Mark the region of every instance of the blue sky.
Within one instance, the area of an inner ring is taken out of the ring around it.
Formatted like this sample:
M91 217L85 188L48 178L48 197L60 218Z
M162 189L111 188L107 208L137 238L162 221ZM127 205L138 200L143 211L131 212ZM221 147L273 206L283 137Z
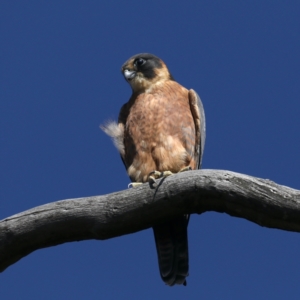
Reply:
M136 53L149 52L161 57L167 64L175 79L186 87L195 89L202 98L207 118L207 137L202 168L229 170L272 180L300 190L300 139L299 135L300 119L300 55L300 1L257 1L62 1L4 1L0 4L1 24L1 66L0 109L1 120L0 175L1 182L0 219L30 208L58 200L103 194L126 189L129 181L118 154L109 138L99 129L99 125L107 120L117 118L121 105L129 99L131 90L119 71L123 62ZM10 267L0 275L0 299L300 299L300 234L264 228L245 220L211 212L192 216L189 227L190 271L187 287L179 286L168 288L160 279L152 229L104 241L90 241L70 243L36 251Z

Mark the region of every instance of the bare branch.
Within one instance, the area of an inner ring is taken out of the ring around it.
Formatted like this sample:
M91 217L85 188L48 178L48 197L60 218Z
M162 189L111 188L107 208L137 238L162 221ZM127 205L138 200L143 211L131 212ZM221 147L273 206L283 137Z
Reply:
M3 271L9 266L35 250L60 244L67 242L91 239L107 239L131 233L148 228L155 224L179 214L192 213L202 213L208 211L224 212L230 215L246 219L262 226L300 232L300 191L284 186L279 185L269 180L265 180L229 171L209 170L198 170L196 171L184 172L158 181L156 189L145 184L140 187L106 195L59 201L33 208L0 221L0 270Z

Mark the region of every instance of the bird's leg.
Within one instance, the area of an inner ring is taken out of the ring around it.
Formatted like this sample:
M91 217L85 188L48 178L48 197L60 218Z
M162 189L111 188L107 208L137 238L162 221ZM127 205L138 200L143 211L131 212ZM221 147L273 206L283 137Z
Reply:
M169 171L164 171L162 172L155 170L148 174L148 181L152 184L154 184L156 181L156 179L169 176L174 174L173 172ZM178 173L191 170L193 169L189 166L182 168Z
M154 184L156 181L156 179L169 176L175 174L170 171L165 171L161 172L156 170L153 171L148 174L148 181L152 184Z
M150 184L154 184L156 181L156 179L160 178L167 177L174 174L173 172L169 171L165 171L161 172L156 170L154 170L148 174L148 180ZM138 187L144 183L141 182L131 182L128 186L128 188L134 188ZM178 173L191 170L193 169L189 166L182 168Z

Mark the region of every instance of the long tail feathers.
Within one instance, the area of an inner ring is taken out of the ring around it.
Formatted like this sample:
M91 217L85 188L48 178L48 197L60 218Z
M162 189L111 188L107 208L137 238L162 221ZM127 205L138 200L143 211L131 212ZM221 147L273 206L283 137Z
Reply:
M172 286L176 284L181 284L186 285L186 278L188 275L189 266L188 249L187 228L189 219L189 215L184 215L162 224L153 227L158 257L159 267L161 276L163 281L168 285Z

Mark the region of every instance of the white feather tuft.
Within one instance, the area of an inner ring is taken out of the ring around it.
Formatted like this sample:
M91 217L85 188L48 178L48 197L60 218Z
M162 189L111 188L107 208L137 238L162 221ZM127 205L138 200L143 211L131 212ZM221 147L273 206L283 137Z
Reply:
M104 125L100 125L100 128L108 135L112 138L114 144L122 156L124 156L125 151L124 148L124 128L123 124L119 123L118 125L115 121L109 121Z

